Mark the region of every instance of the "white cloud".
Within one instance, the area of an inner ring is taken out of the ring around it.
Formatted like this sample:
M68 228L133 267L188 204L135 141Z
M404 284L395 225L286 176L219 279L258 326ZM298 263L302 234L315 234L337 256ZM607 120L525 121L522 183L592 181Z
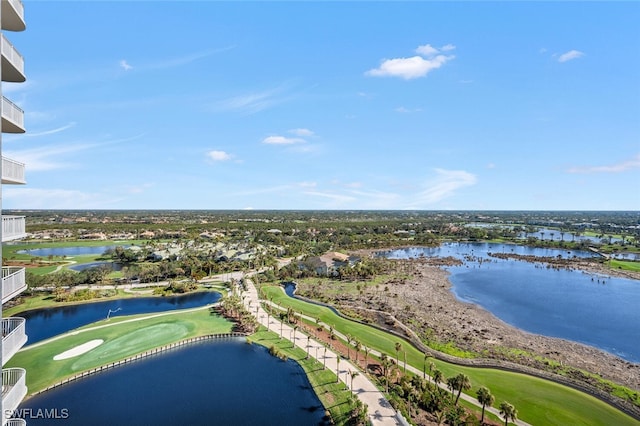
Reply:
M270 136L263 139L262 143L276 145L288 145L302 143L306 142L303 138L291 138L283 136L273 135L275 136Z
M380 77L387 76L400 77L406 79L411 79L425 76L434 69L439 68L447 62L455 58L455 55L444 55L440 53L456 49L454 45L448 44L440 48L433 47L429 44L425 44L417 47L415 51L420 55L407 58L402 58L388 59L383 61L380 67L367 71L365 75Z
M153 183L144 183L139 185L133 186L127 186L125 191L131 194L139 194L143 193L148 189L153 187L156 185Z
M304 191L304 194L310 195L323 198L327 198L340 204L354 201L358 200L356 198L348 195L325 192L309 191Z
M459 170L453 170L435 169L437 176L427 184L427 188L418 194L419 204L431 204L436 203L455 194L458 189L476 184L477 180L476 176L465 171Z
M587 174L594 173L619 173L638 168L640 168L640 154L637 154L636 156L628 160L622 161L618 163L610 165L594 166L579 166L573 167L567 170L568 173L583 173Z
M395 77L400 77L406 80L422 77L426 76L429 72L440 67L455 57L453 56L438 55L434 57L426 59L420 56L416 56L408 58L402 58L390 59L383 61L380 67L367 71L365 74L369 76L380 77L384 77L388 76Z
M65 144L61 145L53 145L17 151L8 151L4 154L8 157L20 162L28 164L28 172L39 171L45 171L66 168L73 168L72 164L66 162L60 161L58 157L65 155L87 150L96 146L96 144Z
M422 110L421 108L417 108L411 109L401 106L402 107L395 108L395 111L399 113L406 113L421 112Z
M133 67L124 59L119 62L120 67L126 71L133 69Z
M302 137L309 137L314 135L314 132L308 129L304 128L296 128L298 129L293 129L289 130L289 133Z
M259 112L291 99L291 96L278 96L285 90L282 86L276 88L267 90L229 98L216 103L214 109L218 111L235 111L243 113L251 114Z
M230 160L233 156L224 151L216 150L212 150L208 152L207 151L207 156L209 159L217 162L226 161Z
M70 128L74 127L76 123L72 122L64 126L49 130L33 133L28 133L30 132L25 133L25 136L31 137L35 137L49 135L61 132Z
M15 188L3 189L3 201L10 205L10 208L31 209L68 209L70 205L77 209L96 209L112 207L121 200L102 193L88 193L76 190L61 189Z
M145 135L141 134L125 138L96 143L66 143L58 145L48 144L40 147L18 150L5 151L5 155L17 161L28 164L28 172L39 171L45 171L66 168L74 168L83 167L84 162L78 160L74 163L67 162L60 160L60 157L68 156L82 151L124 143L139 139Z
M420 46L416 49L416 53L421 54L419 55L430 57L428 56L433 56L440 52L439 49L433 47L429 44L424 45Z
M561 63L565 62L582 57L584 54L583 52L576 50L571 50L563 54L558 57L558 62L562 62Z

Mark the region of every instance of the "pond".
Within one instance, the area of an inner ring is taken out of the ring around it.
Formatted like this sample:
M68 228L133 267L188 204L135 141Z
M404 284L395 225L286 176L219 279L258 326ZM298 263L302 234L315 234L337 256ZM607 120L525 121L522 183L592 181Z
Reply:
M97 267L104 265L110 267L114 271L121 271L123 267L123 263L104 261L95 261L97 262L92 262L80 264L72 265L67 268L75 271L80 272L87 269Z
M424 256L452 256L464 261L461 266L449 267L452 291L459 300L480 305L504 321L529 332L576 341L599 348L633 362L640 362L640 339L630 336L640 336L640 324L638 313L640 302L640 280L607 277L571 270L549 268L542 264L515 260L506 260L490 257L489 253L513 253L539 256L568 258L594 256L590 252L568 251L501 244L472 244L453 243L434 248L410 248L379 253L386 258L406 258Z
M32 344L85 325L104 319L108 316L113 317L121 315L129 315L198 307L217 302L221 296L218 292L197 292L179 296L149 297L136 297L48 308L28 311L17 315L27 319L26 324L27 344Z
M61 387L24 401L18 410L23 412L29 425L137 425L269 425L323 425L324 410L301 367L293 361L282 361L268 354L267 348L238 341L199 343L120 367ZM38 409L48 411L59 419L34 418Z
M87 246L65 247L39 248L35 249L21 250L16 253L27 254L33 256L43 257L52 256L67 256L90 255L99 255L105 253L107 250L116 248L115 244L108 246Z

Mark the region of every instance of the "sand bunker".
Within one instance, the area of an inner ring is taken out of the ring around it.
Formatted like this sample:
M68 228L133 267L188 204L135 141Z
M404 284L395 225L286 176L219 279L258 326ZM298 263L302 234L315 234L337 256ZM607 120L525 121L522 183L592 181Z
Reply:
M97 347L105 341L101 339L95 339L75 347L57 355L52 358L55 360L62 360L74 357L85 353Z

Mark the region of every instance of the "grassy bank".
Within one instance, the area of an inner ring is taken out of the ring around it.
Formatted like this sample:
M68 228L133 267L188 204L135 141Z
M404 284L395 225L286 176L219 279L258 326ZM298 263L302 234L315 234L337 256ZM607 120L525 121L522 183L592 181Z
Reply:
M23 348L4 367L21 367L27 370L27 385L30 395L66 378L86 370L126 358L157 347L189 338L209 334L230 332L233 324L218 315L211 314L206 307L193 310L164 312L157 314L147 314L103 320L37 344ZM98 339L104 340L102 344L88 353L64 360L54 361L54 356L87 342Z
M313 357L306 358L306 352L298 347L292 348L291 342L285 339L280 339L276 333L268 331L262 326L260 331L254 334L249 337L249 341L262 345L268 348L275 346L279 352L285 355L290 359L296 361L304 370L314 391L317 395L325 408L329 411L334 422L336 425L346 424L352 410L351 399L352 394L346 387L344 383L336 383L336 375L328 369L323 369L323 365Z
M445 377L450 377L460 373L466 374L470 379L473 387L468 393L473 396L481 385L489 388L497 401L508 400L518 409L520 418L532 424L560 425L573 424L608 425L637 425L637 421L603 402L586 394L552 382L525 375L490 369L463 367L435 360L436 367L442 371ZM284 307L288 307L318 319L344 334L356 337L363 345L387 354L392 358L396 357L395 344L399 341L406 354L407 363L421 370L424 362L424 354L416 349L407 341L369 326L342 318L327 308L290 298L284 294L280 287L263 287L267 297Z

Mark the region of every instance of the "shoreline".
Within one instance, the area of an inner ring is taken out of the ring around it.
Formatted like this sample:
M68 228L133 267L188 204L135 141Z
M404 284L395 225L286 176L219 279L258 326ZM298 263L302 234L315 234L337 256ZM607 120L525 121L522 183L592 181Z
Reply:
M425 336L442 343L450 342L464 350L474 352L485 358L509 361L549 372L567 367L585 371L636 391L640 390L640 364L629 361L593 346L561 338L546 336L529 332L507 323L479 305L459 300L453 292L448 272L443 267L459 260L449 258L424 258L408 260L391 260L400 264L406 278L389 280L380 286L388 288L384 296L369 293L353 295L332 301L336 306L354 310L358 306L364 309L357 311L368 320L377 323L385 319L366 313L367 309L390 312L401 322L407 325L425 341ZM597 263L584 262L579 268L585 272L610 276L618 276ZM594 379L575 371L577 379L593 384ZM359 251L359 255L367 256L383 250L373 250ZM621 277L630 278L627 271Z

